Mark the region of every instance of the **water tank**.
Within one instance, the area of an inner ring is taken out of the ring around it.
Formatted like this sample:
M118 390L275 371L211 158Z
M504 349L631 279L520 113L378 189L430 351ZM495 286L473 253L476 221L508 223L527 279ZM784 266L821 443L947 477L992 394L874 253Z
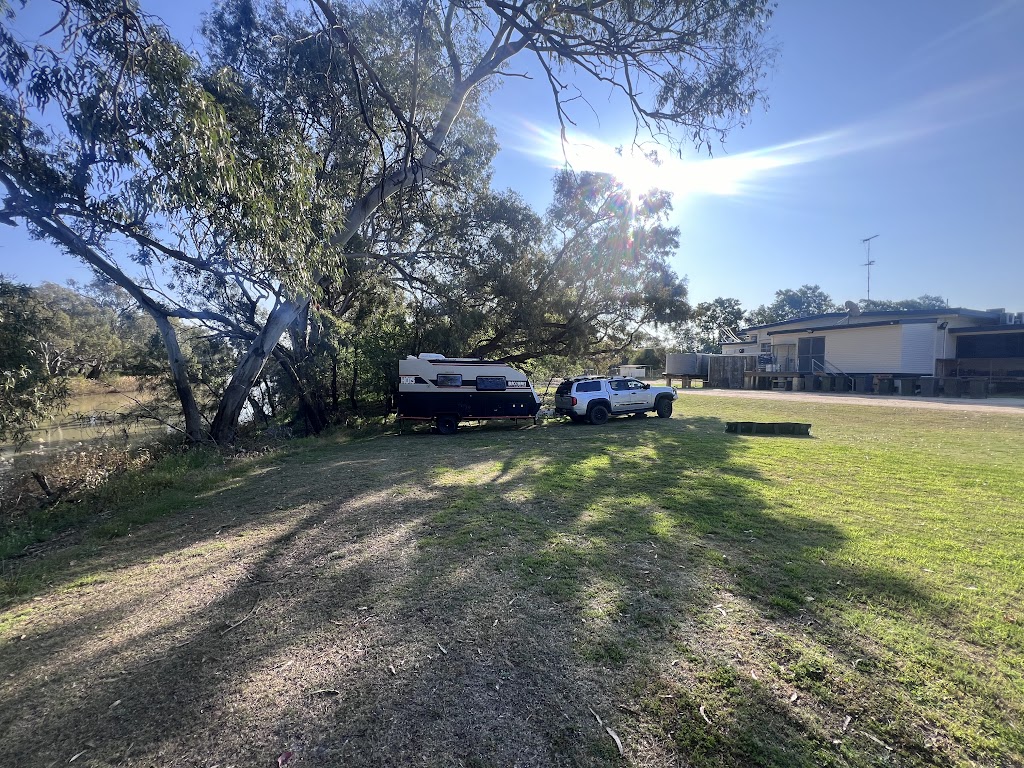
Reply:
M669 353L667 357L665 374L675 376L703 376L707 371L707 355L696 353Z

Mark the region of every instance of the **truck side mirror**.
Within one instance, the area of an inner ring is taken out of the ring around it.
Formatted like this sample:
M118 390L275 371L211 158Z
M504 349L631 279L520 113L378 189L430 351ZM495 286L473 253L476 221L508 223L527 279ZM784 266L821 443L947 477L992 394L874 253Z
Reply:
M642 387L646 390L650 389L650 384L648 383L644 383Z

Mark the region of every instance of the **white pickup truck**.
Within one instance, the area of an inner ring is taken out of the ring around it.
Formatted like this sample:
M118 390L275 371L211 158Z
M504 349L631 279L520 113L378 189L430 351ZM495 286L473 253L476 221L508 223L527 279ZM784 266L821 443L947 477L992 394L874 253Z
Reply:
M611 415L640 414L655 410L660 418L671 418L674 402L678 396L674 387L654 386L630 377L595 377L591 376L565 380L557 387L555 395L555 413L567 416L574 422L587 422L597 425L604 424Z

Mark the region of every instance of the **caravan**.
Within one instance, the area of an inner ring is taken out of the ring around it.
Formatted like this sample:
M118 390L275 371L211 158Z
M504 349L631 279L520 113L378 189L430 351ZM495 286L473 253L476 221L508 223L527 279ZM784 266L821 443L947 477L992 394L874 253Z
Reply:
M503 363L469 358L447 358L440 354L425 353L399 360L398 420L436 421L437 431L442 434L453 434L462 420L512 419L535 419L540 407L540 400L525 374Z

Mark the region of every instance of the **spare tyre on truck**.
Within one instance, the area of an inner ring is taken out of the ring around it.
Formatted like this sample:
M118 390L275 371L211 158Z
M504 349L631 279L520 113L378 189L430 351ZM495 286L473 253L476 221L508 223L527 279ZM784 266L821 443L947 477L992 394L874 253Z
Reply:
M470 358L448 358L440 354L424 353L399 360L399 388L397 402L397 417L400 429L405 421L433 422L439 434L454 434L461 421L503 419L517 422L521 419L535 420L541 403L526 374L504 363Z

